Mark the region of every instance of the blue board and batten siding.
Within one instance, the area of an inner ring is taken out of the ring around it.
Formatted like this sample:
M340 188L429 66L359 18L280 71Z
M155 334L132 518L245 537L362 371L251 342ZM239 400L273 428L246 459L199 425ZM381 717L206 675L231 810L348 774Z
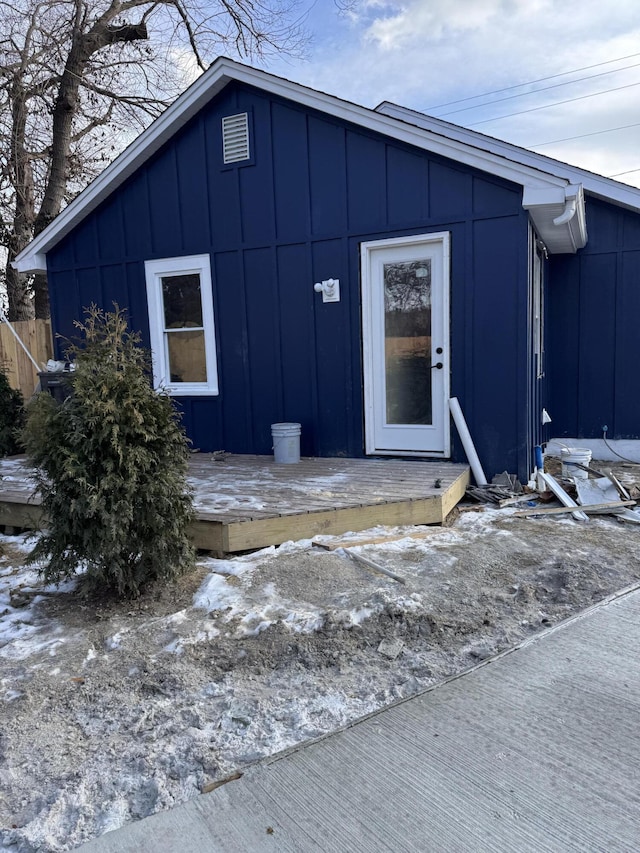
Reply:
M637 366L640 341L640 215L589 197L586 206L589 243L578 254L552 257L549 264L549 312L548 335L549 410L553 420L551 433L556 437L601 438L603 425L608 427L607 438L640 439L640 395L637 376Z
M301 421L303 455L361 457L364 453L359 251L361 241L447 230L451 235L451 392L459 397L486 471L527 469L527 218L521 207L521 188L260 91L236 84L229 86L48 255L54 330L69 335L72 321L92 301L108 308L114 300L130 311L131 323L149 341L144 260L207 253L211 256L220 381L219 397L180 398L186 428L196 448L257 453L271 453L271 422ZM250 112L252 165L223 166L221 152L221 117L241 111ZM331 277L340 279L342 298L339 304L323 303L312 284ZM455 437L454 459L465 458Z

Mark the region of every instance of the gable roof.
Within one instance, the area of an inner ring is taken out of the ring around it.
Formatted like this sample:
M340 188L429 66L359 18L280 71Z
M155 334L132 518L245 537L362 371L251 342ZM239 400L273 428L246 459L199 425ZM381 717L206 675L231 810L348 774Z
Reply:
M502 156L525 165L533 166L551 174L568 178L572 183L581 184L586 193L595 197L612 202L636 211L640 211L640 189L628 185L558 160L464 127L425 114L385 100L375 108L377 112L411 123L425 130L443 134L452 139L480 146L498 156Z
M46 271L46 254L52 248L126 180L208 103L231 82L243 83L416 147L523 186L523 204L528 210L541 236L551 252L574 252L586 244L582 187L589 178L602 182L601 197L640 211L640 191L522 149L391 104L383 104L375 111L225 58L221 56L157 119L144 131L17 256L13 266L21 272ZM617 197L614 190L623 187L627 192Z

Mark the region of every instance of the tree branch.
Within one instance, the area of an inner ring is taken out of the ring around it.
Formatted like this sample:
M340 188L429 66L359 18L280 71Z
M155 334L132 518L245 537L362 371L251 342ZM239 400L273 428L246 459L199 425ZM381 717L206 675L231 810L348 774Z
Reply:
M77 143L92 131L101 126L108 124L112 119L115 103L113 100L109 103L107 111L103 116L95 117L86 125L81 130L77 131L72 135L71 140L73 143Z
M161 112L168 107L170 102L164 100L152 98L148 96L127 96L99 86L84 79L82 83L83 88L90 90L103 97L110 99L115 103L126 104L141 109L154 118ZM147 107L156 108L151 110Z

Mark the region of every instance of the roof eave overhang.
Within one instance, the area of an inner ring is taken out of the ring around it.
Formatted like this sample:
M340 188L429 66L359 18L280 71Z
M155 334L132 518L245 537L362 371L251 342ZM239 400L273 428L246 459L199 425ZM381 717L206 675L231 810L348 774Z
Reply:
M230 82L244 83L379 133L520 185L527 189L563 190L570 184L568 180L472 144L360 106L221 57L199 78L73 201L17 257L13 265L18 271L29 273L46 271L46 254L51 249L129 177Z
M523 191L523 208L528 211L535 228L550 254L575 253L587 244L587 236L584 196L582 185L573 184L563 188L543 188L525 187Z

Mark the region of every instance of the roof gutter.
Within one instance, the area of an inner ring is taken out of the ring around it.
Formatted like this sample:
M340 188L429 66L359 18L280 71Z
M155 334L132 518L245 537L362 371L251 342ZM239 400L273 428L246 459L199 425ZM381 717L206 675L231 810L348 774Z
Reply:
M537 232L551 254L575 253L587 244L587 235L584 194L582 184L569 184L563 188L552 187L544 188L525 186L523 193L523 208L528 211Z

